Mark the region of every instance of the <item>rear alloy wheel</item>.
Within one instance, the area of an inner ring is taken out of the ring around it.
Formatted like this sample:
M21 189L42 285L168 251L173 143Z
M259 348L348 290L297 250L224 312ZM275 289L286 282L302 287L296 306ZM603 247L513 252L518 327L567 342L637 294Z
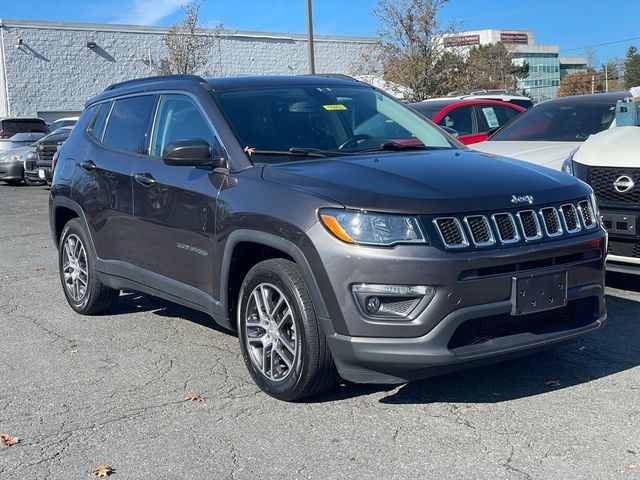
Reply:
M107 311L115 305L119 296L119 290L112 289L103 284L98 278L95 266L95 260L88 246L87 235L79 219L72 219L65 226L61 236L59 252L59 268L61 281L66 298L69 304L76 312L86 315L98 314Z
M246 276L240 292L238 315L238 334L243 357L253 379L263 391L276 398L287 401L293 401L316 395L330 388L338 376L323 332L318 322L307 287L296 264L285 259L272 259L261 262L253 267Z

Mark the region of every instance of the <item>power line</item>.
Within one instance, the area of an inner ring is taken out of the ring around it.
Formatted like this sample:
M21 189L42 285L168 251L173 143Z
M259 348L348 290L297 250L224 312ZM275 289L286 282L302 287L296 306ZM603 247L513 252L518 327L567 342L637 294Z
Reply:
M636 36L638 37L633 37L625 39L608 42L597 44L589 45L581 47L577 47L566 49L562 49L558 51L562 52L580 50L585 50L583 49L615 44L622 43L626 42L640 39L640 36Z

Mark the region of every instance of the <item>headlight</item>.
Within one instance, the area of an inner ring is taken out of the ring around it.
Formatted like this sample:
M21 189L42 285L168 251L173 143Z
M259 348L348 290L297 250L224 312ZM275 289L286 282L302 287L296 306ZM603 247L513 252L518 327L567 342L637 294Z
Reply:
M595 194L592 192L590 196L590 199L593 211L595 215L595 217L598 223L601 227L604 227L600 213L598 203Z
M563 163L561 168L563 172L573 176L574 175L573 162L573 158L578 149L574 149L571 153L567 159L565 159Z
M28 160L37 160L38 158L37 152L31 151L26 155L25 159Z
M421 229L417 217L377 213L371 213L342 210L327 209L320 212L320 218L325 227L337 238L347 243L369 245L390 246L400 243L428 243L426 238Z

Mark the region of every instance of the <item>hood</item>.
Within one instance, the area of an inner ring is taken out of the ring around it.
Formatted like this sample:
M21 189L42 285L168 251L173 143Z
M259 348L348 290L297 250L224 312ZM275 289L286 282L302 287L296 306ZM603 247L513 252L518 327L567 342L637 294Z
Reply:
M532 196L535 204L553 203L588 196L590 188L571 176L529 163L482 154L468 149L460 150L451 149L420 152L386 153L378 155L362 155L292 162L265 166L262 173L265 180L305 190L310 193L330 199L349 208L393 213L436 214L508 209L523 206L527 203L511 203L513 196Z
M34 147L29 146L25 146L23 147L13 148L13 149L2 151L0 153L0 157L9 157L15 155L21 155L19 156L25 155L29 152L35 150Z
M583 142L562 142L540 141L487 141L472 145L474 149L483 152L517 159L559 170L561 170L562 164L576 148L580 147Z
M589 166L621 167L626 168L638 168L640 164L638 161L638 151L640 148L640 127L630 126L611 128L591 136L579 149L574 155L573 160L581 164Z

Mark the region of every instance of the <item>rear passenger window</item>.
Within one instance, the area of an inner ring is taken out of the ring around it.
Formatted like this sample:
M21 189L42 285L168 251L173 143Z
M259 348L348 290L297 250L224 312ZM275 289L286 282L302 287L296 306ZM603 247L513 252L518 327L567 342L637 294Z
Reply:
M124 98L115 101L110 113L102 141L106 146L117 149L137 153L141 153L145 142L145 136L149 123L150 116L155 102L155 97L151 95Z
M114 102L110 102L101 104L96 107L92 107L98 109L97 113L94 118L93 121L88 130L89 135L90 135L95 139L101 142L103 136L105 124L112 106Z

